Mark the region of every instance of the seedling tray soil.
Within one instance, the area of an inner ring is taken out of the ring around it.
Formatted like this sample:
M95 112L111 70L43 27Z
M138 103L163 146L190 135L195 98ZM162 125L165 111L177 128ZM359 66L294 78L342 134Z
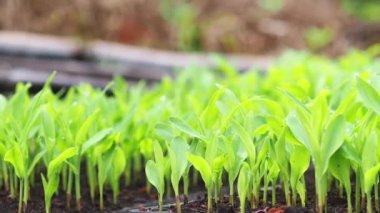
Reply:
M147 194L145 186L143 183L137 183L127 187L122 184L119 198L117 204L114 204L112 200L112 193L109 189L105 191L104 200L105 209L102 211L99 210L99 201L97 198L93 203L90 197L89 189L86 183L86 177L82 176L83 183L82 188L83 189L82 204L80 211L77 210L75 203L74 194L72 197L69 209L67 206L67 197L64 191L60 190L57 196L55 196L52 202L52 206L51 213L76 213L81 212L85 213L115 212L127 207L132 208L137 208L146 205L153 205L155 202L155 193ZM26 212L35 213L40 213L45 212L44 193L42 184L40 177L36 182L34 187L31 191L31 199L28 203L28 206ZM0 213L13 213L18 211L18 200L10 198L8 192L3 189L0 192Z
M309 197L305 208L299 206L297 207L291 207L286 205L286 203L283 192L281 190L281 186L278 186L278 189L276 193L277 201L278 203L274 206L271 205L270 202L266 205L264 205L262 199L260 202L260 207L251 209L249 205L246 206L246 212L255 213L311 213L315 212L315 197L313 196L315 193L313 171L307 171L306 176L307 188ZM339 195L339 191L333 190L328 194L327 203L328 201L327 213L347 213L347 208L346 199ZM189 203L181 205L182 212L187 213L207 213L207 199L206 194L202 197L200 191L196 200L190 201ZM222 202L217 203L213 205L213 211L219 213L231 213L240 212L239 204L239 200L237 196L235 196L235 205L233 206L230 205L228 196L224 196ZM153 212L158 213L158 206L152 206L150 207L142 207L126 211L126 213ZM175 204L166 204L164 207L164 212L176 212ZM269 191L268 194L270 198L273 194ZM226 192L227 193L227 190L223 190ZM119 211L121 213L124 211Z

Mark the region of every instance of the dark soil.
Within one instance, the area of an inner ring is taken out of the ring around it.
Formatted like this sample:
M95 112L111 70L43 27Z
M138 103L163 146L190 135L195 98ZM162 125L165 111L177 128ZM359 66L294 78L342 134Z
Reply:
M53 196L51 213L60 213L89 212L93 213L98 212L111 212L125 208L138 208L142 206L156 204L150 201L156 201L155 193L148 194L144 185L139 183L132 186L121 186L119 198L117 204L113 204L112 197L112 191L109 189L105 189L104 196L104 211L100 211L99 206L99 195L96 195L94 203L91 201L89 188L85 177L82 177L81 184L81 196L82 194L81 203L82 207L79 212L76 208L75 193L73 190L72 195L71 204L70 208L66 208L66 193L61 190L57 196ZM41 213L45 212L44 195L43 187L41 182L38 179L35 185L32 189L27 208L27 213ZM14 199L9 198L9 193L3 189L4 190L0 190L0 213L13 213L18 211L18 197Z
M121 184L119 199L117 204L113 204L112 199L112 190L106 189L104 195L104 204L105 208L103 212L123 212L128 213L151 212L158 212L156 199L157 195L153 189L151 193L147 193L145 185L143 183L143 177L140 181L132 186L127 186ZM268 203L265 205L261 199L258 208L251 209L247 200L246 213L304 213L315 212L314 209L316 199L315 194L313 171L309 171L306 175L307 197L306 208L286 206L284 195L279 185L276 191L276 197L277 203L272 206L271 199L271 190L268 191ZM62 191L52 199L52 213L59 213L90 212L101 212L99 209L99 198L97 194L94 204L91 200L89 189L85 176L83 176L81 181L82 207L80 211L76 210L74 194L72 196L70 208L66 208L66 193ZM207 213L207 197L199 186L191 187L189 198L190 202L182 206L182 213ZM38 179L31 193L30 200L28 203L27 212L34 213L41 212L45 212L44 195L42 184ZM327 201L328 205L327 213L342 213L346 212L347 205L344 197L339 196L338 190L334 189L328 193ZM239 199L235 195L235 206L231 206L228 201L228 189L224 187L224 196L221 202L213 205L214 212L219 213L227 213L240 212L239 204ZM18 199L12 199L8 197L9 193L4 190L0 190L0 213L17 212L18 208ZM170 198L165 200L164 212L176 212L175 204L173 199Z
M261 200L258 208L251 209L247 200L246 211L248 213L311 213L316 211L314 209L316 200L315 195L315 189L314 176L313 171L309 171L306 175L307 197L306 206L307 207L303 208L299 206L295 207L291 207L287 206L284 195L280 187L276 191L276 195L277 203L274 205L272 205L271 200L272 193L268 190L268 203L264 204L262 200ZM346 198L339 196L338 190L334 189L328 193L327 203L328 203L327 213L343 213L347 212L347 207ZM182 205L182 213L207 213L207 197L205 194L204 197L197 196L199 197L194 201L189 202L188 204ZM229 213L240 212L240 204L239 200L237 196L235 198L235 206L231 206L228 200L228 196L224 196L221 202L213 205L214 212L219 213ZM141 208L130 212L132 213L143 212L158 212L158 208ZM176 212L175 204L171 204L166 206L165 210L168 212Z

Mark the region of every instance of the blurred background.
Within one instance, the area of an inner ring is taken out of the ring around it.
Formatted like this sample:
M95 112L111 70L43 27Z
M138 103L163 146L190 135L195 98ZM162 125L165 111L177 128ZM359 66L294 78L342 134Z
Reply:
M277 53L286 48L306 49L331 55L338 55L352 48L365 48L380 41L380 0L206 0L67 0L63 1L41 0L0 0L0 30L24 31L71 37L81 41L89 41L95 39L100 39L141 46L167 50L221 52L226 53L269 54Z

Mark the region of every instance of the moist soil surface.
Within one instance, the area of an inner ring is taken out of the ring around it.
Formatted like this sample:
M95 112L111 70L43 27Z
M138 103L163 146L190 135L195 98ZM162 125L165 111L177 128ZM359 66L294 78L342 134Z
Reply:
M145 205L151 205L155 204L156 197L156 193L147 193L145 185L141 183L132 184L131 186L126 186L122 183L121 184L120 192L117 204L113 204L113 195L111 190L105 187L104 192L104 210L100 212L99 205L99 195L95 194L95 201L91 202L90 191L87 182L87 178L84 174L81 178L81 207L80 211L77 210L76 205L74 186L71 197L70 208L67 208L66 203L67 197L65 192L61 190L59 191L58 195L54 196L53 195L51 213L69 213L82 212L86 213L107 212L111 212L125 208L138 208ZM40 178L37 178L35 185L31 188L30 201L29 199L26 213L41 213L45 212L44 193L42 183ZM18 196L14 199L9 197L9 193L3 188L0 192L0 213L14 213L18 211ZM124 182L124 179L123 179L119 182ZM141 179L145 181L145 178Z
M268 192L268 200L267 204L264 204L262 199L260 199L259 206L256 208L251 208L249 203L247 200L245 212L250 213L311 213L315 212L315 190L314 175L313 171L307 171L305 178L307 190L307 196L306 207L302 208L298 199L299 206L293 207L287 206L283 192L279 185L276 191L276 197L277 203L273 206L271 201L272 193L270 189ZM345 213L347 208L346 198L339 195L339 191L334 188L328 193L327 204L328 204L327 211L329 213ZM221 202L213 205L214 212L219 213L229 213L240 212L240 203L238 198L236 195L234 201L235 205L231 206L227 195L228 191L227 189ZM207 213L207 196L205 193L203 197L199 196L196 200L190 202L182 206L182 213ZM144 212L158 212L158 208L141 208L131 211L131 213ZM176 212L175 204L167 205L164 209L169 212ZM260 198L263 198L261 194Z
M105 208L103 212L122 212L128 213L149 212L158 212L156 199L157 195L153 188L151 193L147 193L145 186L140 179L139 183L132 184L131 186L125 186L122 182L119 197L117 204L113 204L112 199L112 191L106 188L104 194L104 204ZM271 200L272 194L270 189L268 192L268 203L264 205L261 194L258 208L251 208L247 200L246 212L255 213L304 213L315 212L314 209L316 199L315 194L313 170L306 173L307 199L305 209L299 206L293 207L286 206L285 198L280 186L277 186L276 193L277 204L272 205ZM75 198L73 192L70 208L66 208L66 192L60 191L58 195L53 197L51 213L97 212L102 212L99 209L99 195L96 195L94 203L91 200L89 190L85 175L81 177L81 191L82 197L81 201L82 207L79 212L76 208ZM207 212L207 196L202 188L198 187L191 187L189 198L190 202L186 204L182 205L182 213L203 213ZM43 187L40 179L37 179L34 187L32 187L30 199L28 203L27 212L34 213L45 212L44 195ZM340 196L337 189L332 189L328 194L327 202L328 206L327 212L336 213L345 213L347 206L345 198ZM213 205L214 212L221 213L227 213L240 212L239 204L239 200L236 195L234 200L235 205L231 206L228 201L228 188L223 189L225 195L221 201ZM15 199L9 198L9 193L3 189L0 192L0 213L17 212L18 208L18 198ZM174 201L170 198L165 200L164 210L168 212L176 212Z

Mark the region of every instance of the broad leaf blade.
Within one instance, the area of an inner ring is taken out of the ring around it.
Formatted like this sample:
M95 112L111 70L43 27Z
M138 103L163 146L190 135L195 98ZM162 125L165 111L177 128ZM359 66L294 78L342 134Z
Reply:
M192 137L194 137L198 138L202 140L205 140L205 137L191 127L184 121L178 118L176 118L172 117L171 119L170 117L170 122L174 127L188 135Z
M199 171L205 183L206 187L207 187L211 186L212 182L211 170L210 166L207 161L203 158L202 157L191 154L190 153L187 157L188 159L194 167L195 169Z
M52 177L55 174L59 172L58 169L65 161L66 160L74 156L78 153L78 149L74 147L70 148L69 148L64 151L53 160L49 163L48 168L48 178Z
M323 135L322 139L321 150L321 159L323 163L322 171L323 173L327 171L329 160L334 153L341 147L344 142L346 131L346 123L344 119L343 115L339 115L332 120L327 127L327 128Z
M113 129L112 128L108 128L100 131L94 135L85 142L83 144L81 148L81 154L83 155L87 150L88 149L93 146L102 141L107 135L111 133Z
M360 78L358 78L357 83L357 87L359 92L359 96L363 102L366 107L374 111L379 115L380 115L380 96L378 92L369 84Z
M15 171L16 175L20 178L24 178L26 175L26 171L24 163L24 156L21 149L19 144L17 144L11 149L7 151L4 157L4 161L11 163Z

